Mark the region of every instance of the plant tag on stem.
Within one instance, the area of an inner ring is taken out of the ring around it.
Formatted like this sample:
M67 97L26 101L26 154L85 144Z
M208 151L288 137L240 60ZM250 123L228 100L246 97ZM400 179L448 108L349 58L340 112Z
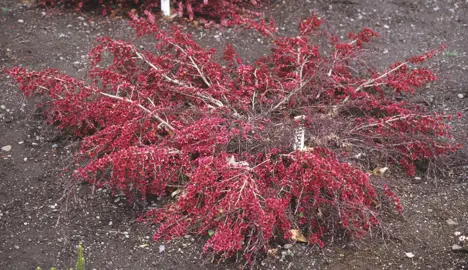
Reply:
M163 15L169 17L167 16L171 16L170 1L171 0L161 0L161 8Z
M294 136L294 141L295 139L294 146L294 150L296 150L303 151L304 147L305 133L304 124L305 116L303 115L298 116L294 117L294 121L295 120L299 122L299 127L295 129Z

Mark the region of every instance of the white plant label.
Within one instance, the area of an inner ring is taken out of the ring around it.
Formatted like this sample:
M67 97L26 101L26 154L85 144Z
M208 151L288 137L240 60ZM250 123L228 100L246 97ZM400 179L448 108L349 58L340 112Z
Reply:
M170 1L171 0L161 0L161 9L164 16L171 16Z
M306 116L302 115L300 116L296 116L294 119L297 121L299 121L299 127L295 129L294 136L294 150L298 150L301 151L304 149L305 131L303 124L305 117Z

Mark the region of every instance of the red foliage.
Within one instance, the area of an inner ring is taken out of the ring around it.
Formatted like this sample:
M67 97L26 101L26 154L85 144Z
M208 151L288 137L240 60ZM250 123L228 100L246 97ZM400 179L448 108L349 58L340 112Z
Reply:
M240 23L243 21L242 16L258 16L261 14L252 10L252 8L260 6L262 0L172 0L173 7L180 17L187 16L192 20L198 15L202 21L209 24L211 19L220 22L224 25L232 24L233 22ZM103 15L110 14L111 10L116 7L123 8L137 7L142 10L160 6L160 0L78 0L41 0L39 4L51 6L62 5L69 7L75 7L78 9L85 9L98 6L102 9Z
M432 158L456 149L450 138L446 115L428 113L422 107L395 100L402 92L410 94L425 83L436 79L428 69L413 67L409 61L394 64L382 72L370 70L358 60L363 44L377 35L371 29L349 36L353 39L346 42L332 36L330 46L320 47L310 40L324 39L320 28L321 20L314 16L300 23L300 36L290 37L273 37L273 53L250 64L243 62L230 45L224 54L223 67L215 58L215 50L202 48L178 28L166 33L157 27L150 13L147 20L134 17L132 24L140 35L154 35L155 41L154 52L140 50L130 42L101 38L98 45L89 54L92 64L90 75L93 80L89 85L51 69L32 73L22 68L13 68L8 72L19 84L25 95L39 94L50 97L45 104L49 121L65 129L70 129L83 138L77 176L97 185L109 187L117 192L124 192L131 198L136 194L142 197L152 194L173 200L161 209L150 210L140 220L160 224L154 239L167 239L189 234L210 235L204 251L214 251L226 257L242 251L249 259L255 251L264 251L275 240L290 241L292 229L300 229L310 243L322 244L323 234L343 231L352 236L362 236L379 221L372 207L379 203L367 173L352 164L352 155L363 154L380 162L394 161L403 165L413 175L415 160ZM299 124L294 116L304 116L305 149L293 151L293 134ZM386 187L384 194L401 210L398 198Z

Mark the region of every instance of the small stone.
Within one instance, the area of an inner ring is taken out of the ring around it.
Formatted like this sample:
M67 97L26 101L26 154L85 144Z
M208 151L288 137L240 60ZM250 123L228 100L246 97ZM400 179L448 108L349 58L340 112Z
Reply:
M113 222L111 220L108 225L111 226L112 226Z
M24 23L24 20L20 19L19 18L18 23Z
M8 145L4 146L0 149L3 151L7 152L11 151L12 147L11 145Z
M405 257L412 258L416 256L411 252L408 252L404 254L407 256Z
M290 249L294 246L291 244L286 244L282 247L285 249Z
M464 98L464 94L458 94L458 98L463 99Z
M86 19L80 16L79 18L78 16L78 19L84 21Z
M96 220L97 218L99 221L100 217L101 216L96 216Z
M116 203L120 202L120 197L117 197L114 201L114 203Z
M0 105L0 108L4 110L6 109L6 106L4 105Z
M457 244L454 244L452 247L452 251L456 252L458 251L462 251L463 249L463 247Z
M385 24L383 27L387 29L391 28L389 26Z
M461 232L457 231L453 234L456 236L460 236L461 234Z
M159 252L161 253L165 251L165 246L164 245L160 245L159 248Z
M25 163L28 159L27 156L26 158L24 158Z
M52 147L53 148L57 148L59 146L57 144L53 144Z
M20 145L24 143L24 141L19 141L18 144Z
M451 219L447 219L449 220L446 220L446 223L450 226L456 226L459 224L457 222Z

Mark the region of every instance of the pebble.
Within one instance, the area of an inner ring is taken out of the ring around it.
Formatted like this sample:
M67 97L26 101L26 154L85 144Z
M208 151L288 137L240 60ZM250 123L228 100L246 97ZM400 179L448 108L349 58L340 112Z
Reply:
M6 106L4 105L0 105L0 108L4 110L6 109Z
M383 27L387 29L391 28L389 26L385 24Z
M411 252L407 252L409 253L405 253L406 257L411 258L415 257L415 255Z
M20 19L19 18L18 23L24 23L24 20Z
M7 152L11 151L12 147L11 145L8 145L4 146L0 149L3 151Z
M284 247L284 249L290 249L294 246L291 244L286 244L282 247Z
M458 98L463 99L464 98L464 94L458 94Z
M52 147L53 148L57 148L59 146L57 144L53 144Z
M165 251L165 246L164 245L160 245L159 248L159 252L161 253Z
M447 219L449 220L446 220L446 223L450 226L456 226L459 224L457 222L451 219Z
M457 244L454 244L452 247L452 251L456 251L454 252L458 251L462 251L463 249L463 247Z
M25 163L28 159L29 158L24 158Z

